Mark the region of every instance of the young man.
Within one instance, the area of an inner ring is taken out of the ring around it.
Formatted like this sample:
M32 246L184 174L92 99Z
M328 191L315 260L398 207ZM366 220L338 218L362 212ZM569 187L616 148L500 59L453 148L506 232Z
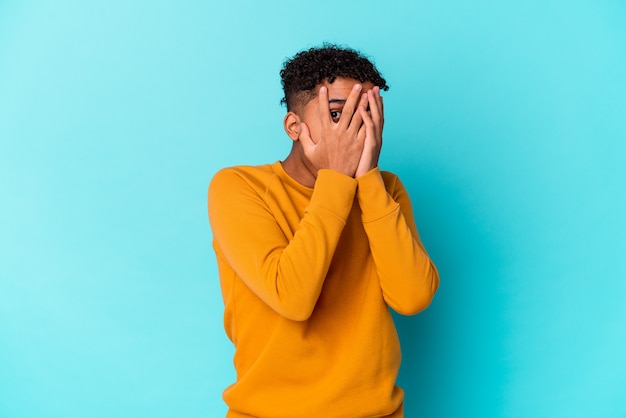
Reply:
M300 52L284 64L281 74L287 108L283 127L293 142L291 152L284 161L255 167L243 166L224 169L215 175L209 188L209 211L225 308L224 322L227 335L235 345L236 382L224 391L223 397L230 409L226 417L317 418L402 417L403 392L395 383L401 360L399 341L389 308L407 316L427 308L438 286L438 274L419 239L407 193L396 175L378 169L378 159L382 144L383 102L379 89L388 90L386 82L370 61L353 50L329 45Z

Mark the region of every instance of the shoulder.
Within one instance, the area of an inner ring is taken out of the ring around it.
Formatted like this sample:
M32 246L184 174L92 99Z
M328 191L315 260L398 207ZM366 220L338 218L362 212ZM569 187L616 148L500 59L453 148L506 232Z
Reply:
M265 176L272 176L275 174L272 168L272 164L265 164L256 166L242 165L223 168L216 172L212 180L231 177L252 178L261 178Z
M244 187L254 189L265 189L273 180L276 176L271 164L265 164L257 166L249 166L243 165L239 166L227 167L219 170L212 178L209 187L209 191L214 190L220 190L226 192L236 190Z

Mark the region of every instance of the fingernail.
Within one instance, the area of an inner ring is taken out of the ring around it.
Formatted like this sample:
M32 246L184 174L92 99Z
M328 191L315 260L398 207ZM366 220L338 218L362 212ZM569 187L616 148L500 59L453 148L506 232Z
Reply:
M360 91L362 87L360 84L355 84L353 88L356 91Z
M320 93L324 93L326 92L326 88L327 87L323 86L321 87L320 88Z

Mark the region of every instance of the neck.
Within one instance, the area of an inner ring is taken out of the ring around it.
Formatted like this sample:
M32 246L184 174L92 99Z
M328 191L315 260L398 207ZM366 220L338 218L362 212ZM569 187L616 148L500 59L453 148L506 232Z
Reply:
M298 147L294 144L290 153L282 163L283 168L287 174L300 184L306 187L313 188L314 186L317 175L317 170L314 169L302 151L300 147Z

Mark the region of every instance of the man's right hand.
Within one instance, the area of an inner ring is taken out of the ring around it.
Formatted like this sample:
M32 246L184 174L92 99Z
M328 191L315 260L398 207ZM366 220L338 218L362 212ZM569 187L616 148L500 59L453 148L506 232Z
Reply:
M358 82L352 89L343 107L339 121L335 123L331 117L329 106L328 88L324 86L320 87L318 95L318 115L321 128L319 138L312 138L309 128L303 121L301 128L300 138L305 155L316 170L329 169L354 177L363 151L365 136L365 128L361 114L357 110L359 106L367 106L367 94L361 95L362 87Z

